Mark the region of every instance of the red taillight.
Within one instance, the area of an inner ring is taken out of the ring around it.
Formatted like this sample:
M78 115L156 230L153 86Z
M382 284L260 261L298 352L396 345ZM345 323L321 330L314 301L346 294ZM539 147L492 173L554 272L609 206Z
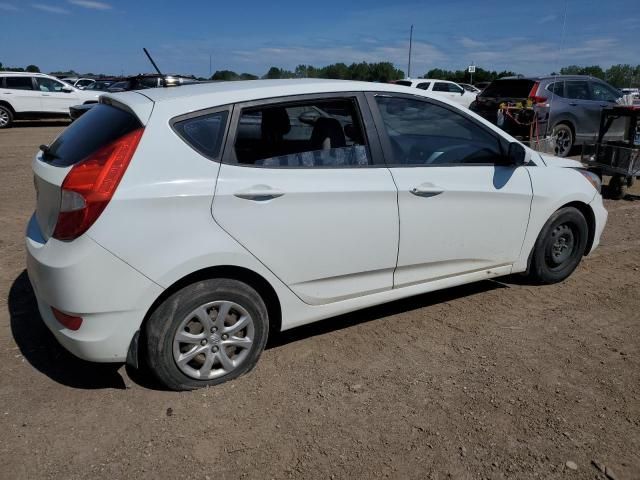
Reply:
M94 223L110 201L136 149L144 130L140 128L123 136L101 148L74 166L63 181L61 195L61 205L53 237L60 240L72 240L83 234Z
M79 317L68 315L52 307L52 311L56 319L65 327L70 330L77 330L81 327L83 320L81 317Z
M529 99L535 104L544 103L547 101L547 97L539 96L537 95L540 83L541 82L535 82L529 94Z

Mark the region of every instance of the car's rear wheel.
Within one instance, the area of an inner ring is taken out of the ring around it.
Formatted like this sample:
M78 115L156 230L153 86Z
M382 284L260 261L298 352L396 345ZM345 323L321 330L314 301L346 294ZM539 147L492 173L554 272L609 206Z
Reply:
M571 127L566 124L562 123L557 125L553 129L552 136L555 141L555 154L560 157L568 157L574 145L574 136Z
M247 284L232 279L216 279L197 282L176 292L164 301L151 315L145 329L148 366L162 383L172 390L189 390L221 383L235 378L251 370L255 365L265 346L268 335L268 315L266 307L260 295Z
M628 185L628 181L624 176L620 175L613 175L610 180L607 189L608 196L612 199L618 200L624 198L626 195Z
M584 216L579 210L573 207L565 207L555 212L543 227L534 247L529 273L530 278L537 283L550 284L560 282L567 278L577 267L584 254L588 236L588 226Z
M3 128L8 128L12 125L13 121L13 114L11 110L7 107L3 105L0 105L0 129Z

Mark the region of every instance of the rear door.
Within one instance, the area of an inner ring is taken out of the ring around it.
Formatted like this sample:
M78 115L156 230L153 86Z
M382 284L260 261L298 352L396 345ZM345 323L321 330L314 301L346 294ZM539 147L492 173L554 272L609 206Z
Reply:
M35 89L35 84L32 76L21 76L13 75L5 77L1 98L9 102L16 112L37 112L41 110L41 101L39 93Z
M372 94L368 97L381 139L385 157L398 188L398 202L400 217L400 241L397 267L394 278L394 287L401 287L499 267L508 268L518 259L528 224L532 194L531 181L526 168L507 165L502 161L504 146L498 135L457 109L430 99L405 95Z
M213 217L223 228L286 284L307 304L322 304L391 289L398 248L398 230L397 191L390 173L383 163L378 140L365 103L363 107L361 94L331 94L282 98L236 105L218 179L213 205Z

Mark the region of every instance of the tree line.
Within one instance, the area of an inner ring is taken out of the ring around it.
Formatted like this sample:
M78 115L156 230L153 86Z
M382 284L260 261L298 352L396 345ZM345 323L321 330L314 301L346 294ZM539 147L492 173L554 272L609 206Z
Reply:
M239 73L229 70L218 70L209 79L222 81L239 80L302 78L319 78L353 80L376 82L388 82L404 78L405 74L402 70L398 69L390 62L369 63L365 62L347 64L341 62L319 67L302 64L291 70L273 66L262 76L249 73ZM588 75L599 78L618 88L631 87L640 87L640 65L633 66L629 64L617 64L605 69L597 65L587 66L569 65L560 69L559 74L564 75ZM431 78L454 81L460 83L471 83L471 76L467 70L450 70L435 68L428 71L422 78ZM476 67L476 71L473 75L473 83L486 82L507 76L516 76L516 72L506 70L499 72ZM0 61L0 71L40 72L39 66L31 64L24 67L5 67ZM52 75L60 77L69 76L104 77L108 75L91 73L79 74L73 70L52 72ZM206 80L201 76L198 80ZM555 75L556 71L550 74Z

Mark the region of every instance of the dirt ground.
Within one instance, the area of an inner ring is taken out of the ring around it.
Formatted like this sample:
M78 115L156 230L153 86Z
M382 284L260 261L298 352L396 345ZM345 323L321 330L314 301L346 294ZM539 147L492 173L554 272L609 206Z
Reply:
M39 144L50 142L65 122L30 123L0 132L0 432L0 479L62 478L327 479L332 478L457 479L606 479L595 463L608 467L611 479L640 479L640 196L630 195L623 201L606 201L610 216L601 247L588 257L569 280L556 286L530 287L513 278L484 282L408 299L301 328L278 336L252 373L226 385L188 393L165 392L149 379L119 365L97 365L79 361L59 347L40 319L24 268L23 230L35 204L30 161Z

